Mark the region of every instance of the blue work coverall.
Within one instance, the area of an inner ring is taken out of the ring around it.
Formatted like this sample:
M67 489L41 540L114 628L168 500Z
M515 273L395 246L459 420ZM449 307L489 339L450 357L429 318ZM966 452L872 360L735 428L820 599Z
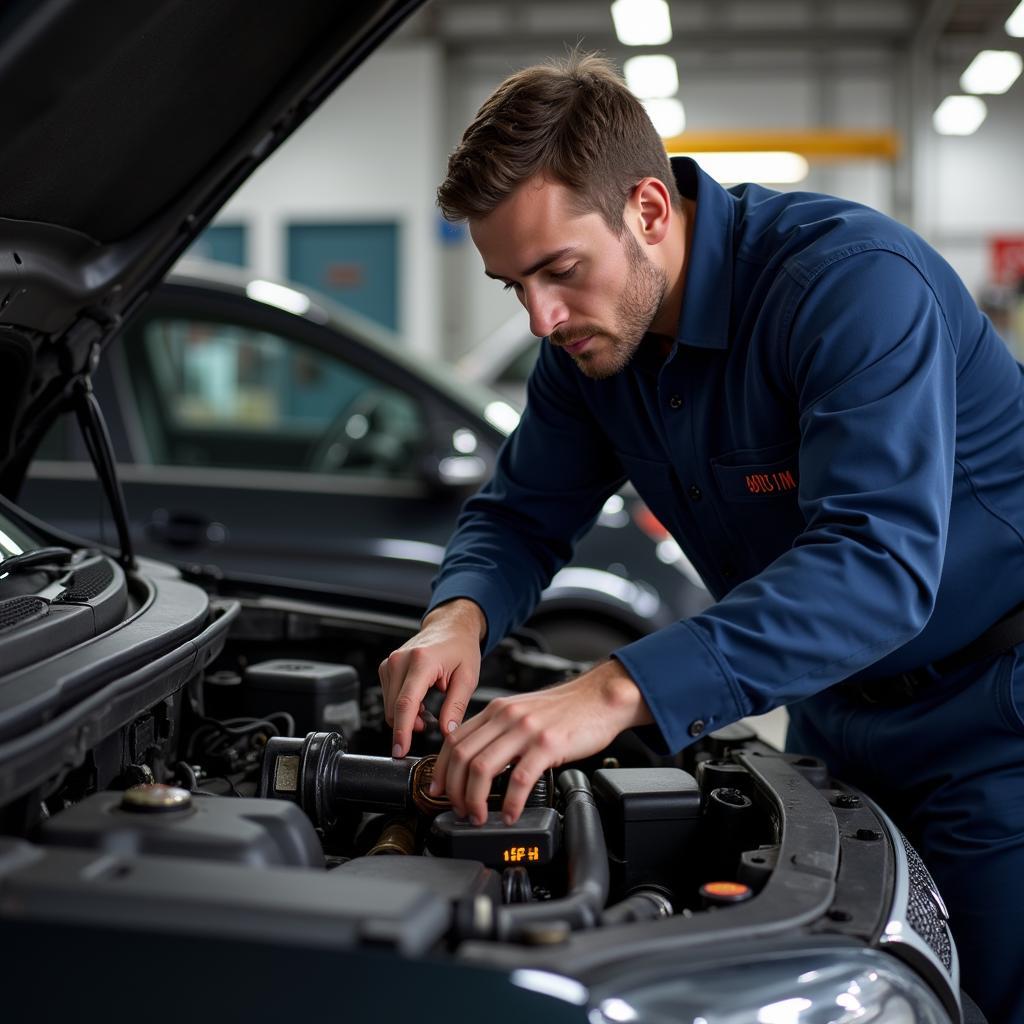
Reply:
M914 232L875 211L837 198L807 193L780 194L751 184L723 189L688 159L672 163L681 192L697 202L680 323L669 352L646 338L626 370L606 380L590 380L562 350L544 342L530 381L523 420L502 449L493 479L466 504L435 584L431 607L456 597L473 598L486 614L488 649L530 614L543 588L608 498L627 478L681 545L717 601L709 609L613 652L637 683L657 724L639 732L656 749L673 753L727 723L789 704L792 748L825 757L833 773L876 797L918 845L949 906L966 988L995 1021L1024 1021L1024 944L1018 918L1024 903L1024 681L1023 646L944 675L929 666L963 648L1024 599L1024 374L949 265ZM841 680L884 680L916 669L931 674L933 684L900 708L865 703Z

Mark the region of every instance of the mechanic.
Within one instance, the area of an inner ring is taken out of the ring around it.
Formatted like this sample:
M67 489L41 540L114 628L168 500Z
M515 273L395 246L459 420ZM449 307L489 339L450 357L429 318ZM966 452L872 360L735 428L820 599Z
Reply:
M688 159L670 159L643 109L604 59L578 55L515 73L486 101L451 158L437 201L448 220L466 219L487 275L515 291L542 343L521 422L501 451L493 479L464 506L419 633L381 664L380 674L396 757L407 754L430 687L446 692L439 720L447 734L434 779L460 813L482 822L491 779L509 763L516 765L502 810L514 822L541 771L594 753L631 727L657 752L674 753L727 722L790 705L790 748L824 758L835 775L875 796L919 848L949 906L966 988L994 1021L1024 1021L1024 945L1017 920L1024 897L1024 665L1018 664L1024 623L1024 485L1024 388L1021 369L947 263L911 230L868 208L832 197L742 185L726 191ZM717 601L708 610L618 649L606 661L563 685L500 700L462 725L484 653L523 620L605 502L627 479L686 551Z

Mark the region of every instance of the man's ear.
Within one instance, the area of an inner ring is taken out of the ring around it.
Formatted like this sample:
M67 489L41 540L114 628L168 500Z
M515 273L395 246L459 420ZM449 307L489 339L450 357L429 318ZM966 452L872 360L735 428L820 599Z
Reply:
M632 218L632 224L638 229L641 241L651 244L659 244L668 233L672 215L672 205L668 190L662 181L653 177L648 177L641 180L634 188L627 202L626 214L627 222Z

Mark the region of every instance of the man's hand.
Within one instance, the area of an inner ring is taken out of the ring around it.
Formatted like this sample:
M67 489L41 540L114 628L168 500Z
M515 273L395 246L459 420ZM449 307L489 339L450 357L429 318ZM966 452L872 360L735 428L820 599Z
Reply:
M422 702L428 691L434 686L447 694L438 719L445 734L454 731L462 721L471 695L478 685L481 658L480 646L486 632L486 618L478 605L469 599L456 599L433 610L423 621L420 631L379 665L379 675L383 691L386 721L393 727L393 757L404 757L409 750L413 732L421 732L425 727Z
M497 699L448 737L433 769L432 795L446 791L456 812L480 825L487 816L487 799L493 778L512 762L514 766L501 810L507 825L518 820L532 788L546 769L599 752L623 730L654 721L633 679L619 662L611 660L568 682L538 692Z

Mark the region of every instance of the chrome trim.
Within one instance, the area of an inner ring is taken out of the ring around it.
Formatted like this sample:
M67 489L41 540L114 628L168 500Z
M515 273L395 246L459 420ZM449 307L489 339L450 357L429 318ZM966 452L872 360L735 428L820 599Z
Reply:
M894 854L895 874L892 900L889 918L878 941L879 947L897 953L894 947L903 946L912 949L931 964L936 972L947 981L958 1011L962 1015L960 1000L960 973L957 949L948 924L948 912L929 872L927 877L931 883L928 891L944 924L951 950L951 966L948 971L936 954L912 926L908 918L908 908L911 894L910 867L905 845L908 841L887 814L873 801L862 793L861 798L886 827Z
M428 494L428 488L421 481L284 471L274 471L211 467L147 466L118 463L117 472L121 481L127 483L230 488L269 491L367 495L391 498L425 498ZM38 460L30 468L29 478L52 479L95 480L95 471L90 462L80 461Z

